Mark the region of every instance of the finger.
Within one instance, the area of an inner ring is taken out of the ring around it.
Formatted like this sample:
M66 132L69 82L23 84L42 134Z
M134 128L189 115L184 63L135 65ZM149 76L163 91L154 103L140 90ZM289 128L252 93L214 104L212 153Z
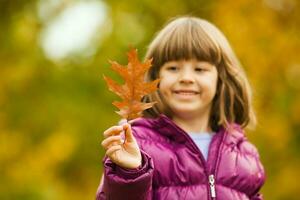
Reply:
M115 145L117 146L113 146L109 148L106 152L106 155L110 157L113 153L119 150L121 150L122 147L119 145Z
M111 136L105 139L101 142L101 145L105 148L103 149L108 149L110 145L118 144L122 144L121 138L122 140L121 136L117 135L119 136Z
M123 127L121 126L113 126L108 129L103 132L104 138L106 138L113 135L119 134L123 129Z
M132 133L131 125L127 123L128 124L124 124L123 127L125 131L125 141L130 142L136 141L135 140L135 139Z

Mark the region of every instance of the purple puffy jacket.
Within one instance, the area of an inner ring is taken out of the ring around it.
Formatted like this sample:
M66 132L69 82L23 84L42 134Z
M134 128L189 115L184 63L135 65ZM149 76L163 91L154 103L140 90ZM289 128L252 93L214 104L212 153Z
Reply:
M246 138L243 131L239 125L233 124L228 132L222 128L213 136L209 149L209 153L207 162L196 145L186 132L177 126L166 115L162 115L155 119L150 119L142 118L133 122L132 127L133 133L136 138L142 153L143 163L140 168L130 170L122 168L113 163L106 157L103 159L104 163L104 176L99 186L96 199L101 200L107 199L114 200L122 200L126 199L135 200L204 200L262 200L262 195L258 193L265 180L264 170L259 158L257 150Z

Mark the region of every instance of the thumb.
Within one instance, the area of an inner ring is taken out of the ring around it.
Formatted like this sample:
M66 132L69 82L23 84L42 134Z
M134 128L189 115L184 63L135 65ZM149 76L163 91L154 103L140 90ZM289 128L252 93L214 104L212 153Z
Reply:
M132 132L131 125L127 123L123 125L123 129L125 130L125 143L126 141L129 142L134 142L135 140L135 139Z

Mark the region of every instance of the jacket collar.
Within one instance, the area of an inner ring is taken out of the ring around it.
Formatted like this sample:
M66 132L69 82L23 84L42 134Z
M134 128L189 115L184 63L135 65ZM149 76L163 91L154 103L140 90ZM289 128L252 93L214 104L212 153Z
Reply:
M151 127L155 129L159 134L163 135L173 141L175 141L179 143L185 143L186 141L186 137L188 134L182 129L173 122L170 118L163 114L161 114L156 118L141 118L134 121L133 124L147 127ZM240 125L234 123L229 126L229 129L224 129L222 126L216 133L217 137L223 134L227 134L226 141L223 141L230 144L231 145L235 145L239 143L240 141L244 139L244 132L241 128Z

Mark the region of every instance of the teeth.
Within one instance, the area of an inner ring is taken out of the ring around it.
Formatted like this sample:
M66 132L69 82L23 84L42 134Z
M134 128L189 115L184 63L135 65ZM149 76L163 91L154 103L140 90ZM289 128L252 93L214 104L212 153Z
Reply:
M177 94L181 94L186 95L197 94L194 92L176 92Z

